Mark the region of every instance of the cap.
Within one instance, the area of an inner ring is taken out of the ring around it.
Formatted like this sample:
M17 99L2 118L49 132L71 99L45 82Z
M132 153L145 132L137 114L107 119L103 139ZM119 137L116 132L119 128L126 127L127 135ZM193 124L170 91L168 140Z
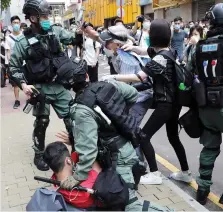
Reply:
M117 40L122 42L126 42L128 38L127 34L128 36L127 29L123 26L111 26L113 27L109 27L108 30L101 33L100 36L101 39L106 42L114 40Z

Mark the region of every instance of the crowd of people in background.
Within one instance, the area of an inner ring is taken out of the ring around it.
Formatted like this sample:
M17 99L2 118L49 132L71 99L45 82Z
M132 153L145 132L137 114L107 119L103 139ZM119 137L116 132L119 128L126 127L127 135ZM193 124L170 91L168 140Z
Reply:
M74 22L70 26L69 31L74 34L77 45L63 45L63 49L69 58L76 57L83 59L87 64L87 72L90 82L98 82L100 60L100 56L107 61L110 68L110 75L102 77L102 81L114 80L124 82L137 89L137 99L134 105L130 108L129 113L137 120L137 124L140 125L143 118L149 108L155 108L152 114L142 128L142 131L146 136L141 139L140 147L143 152L145 157L141 158L142 163L147 161L150 171L149 173L141 177L140 183L145 184L162 184L162 178L161 173L159 172L155 156L155 152L151 142L152 137L165 125L168 139L174 150L181 166L181 171L171 174L170 178L188 183L192 181L192 177L187 160L186 152L182 143L179 137L178 126L178 122L182 106L176 103L176 88L174 86L174 63L166 53L171 51L177 62L184 65L186 69L193 72L194 68L193 57L196 45L201 39L205 39L209 29L209 22L205 19L195 22L191 21L186 24L181 17L177 17L170 23L165 20L153 20L147 15L141 15L136 18L134 25L125 25L122 19L118 18L114 21L114 25L107 28L101 27L94 27L91 23L87 23L85 27L81 26ZM21 22L19 16L12 16L11 21L12 32L8 27L3 28L1 36L1 63L4 67L2 70L4 77L1 87L5 87L8 67L10 58L13 52L13 48L15 44L19 39L27 25ZM19 92L20 88L12 81L10 82L14 89L15 102L12 108L17 109L20 105ZM160 80L159 76L163 74L163 69L165 69L165 80ZM57 26L62 27L58 23ZM87 30L88 26L91 30Z

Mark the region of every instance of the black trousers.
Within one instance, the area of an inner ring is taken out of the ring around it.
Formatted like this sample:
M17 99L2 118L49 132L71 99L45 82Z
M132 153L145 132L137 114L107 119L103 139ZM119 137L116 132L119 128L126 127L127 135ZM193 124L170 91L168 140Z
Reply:
M155 152L153 146L152 146L150 141L154 134L165 124L166 126L166 130L168 139L170 143L174 149L180 163L182 171L186 171L189 170L185 150L179 138L178 129L178 122L179 116L181 109L181 107L168 103L158 103L156 108L144 126L142 130L147 134L147 136L141 143L141 147L148 162L150 169L151 173L158 170L157 165L155 158Z
M89 76L90 82L97 82L98 80L98 61L95 67L89 66L88 67L88 72L87 72Z

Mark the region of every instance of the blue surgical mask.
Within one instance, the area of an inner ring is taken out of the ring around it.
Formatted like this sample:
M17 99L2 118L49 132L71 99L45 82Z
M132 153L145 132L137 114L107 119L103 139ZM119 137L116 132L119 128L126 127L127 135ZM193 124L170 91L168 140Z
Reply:
M50 20L44 20L40 22L40 25L44 31L46 31L50 29L51 23L50 25Z
M181 26L180 28L180 25L175 25L174 28L176 30L180 30Z
M14 24L12 27L14 32L19 32L20 30L20 25L18 24Z

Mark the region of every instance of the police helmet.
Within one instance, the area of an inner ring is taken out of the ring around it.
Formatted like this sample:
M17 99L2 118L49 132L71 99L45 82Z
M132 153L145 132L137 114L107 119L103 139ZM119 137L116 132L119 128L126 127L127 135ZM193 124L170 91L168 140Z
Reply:
M217 4L210 8L210 9L206 14L206 15L205 19L210 20L210 24L214 26L217 25L223 25L223 3L218 3L220 4Z
M66 58L68 59L64 65L65 69L63 69L63 66L61 67L57 73L57 80L63 85L67 88L74 88L76 85L85 84L86 81L87 65L86 61L83 60L78 57L69 58L71 59ZM68 66L69 66L69 68L65 67Z
M23 8L23 12L26 16L26 19L30 19L28 18L32 15L37 15L38 17L42 15L48 15L50 14L52 9L51 7L46 0L27 0L24 5Z

